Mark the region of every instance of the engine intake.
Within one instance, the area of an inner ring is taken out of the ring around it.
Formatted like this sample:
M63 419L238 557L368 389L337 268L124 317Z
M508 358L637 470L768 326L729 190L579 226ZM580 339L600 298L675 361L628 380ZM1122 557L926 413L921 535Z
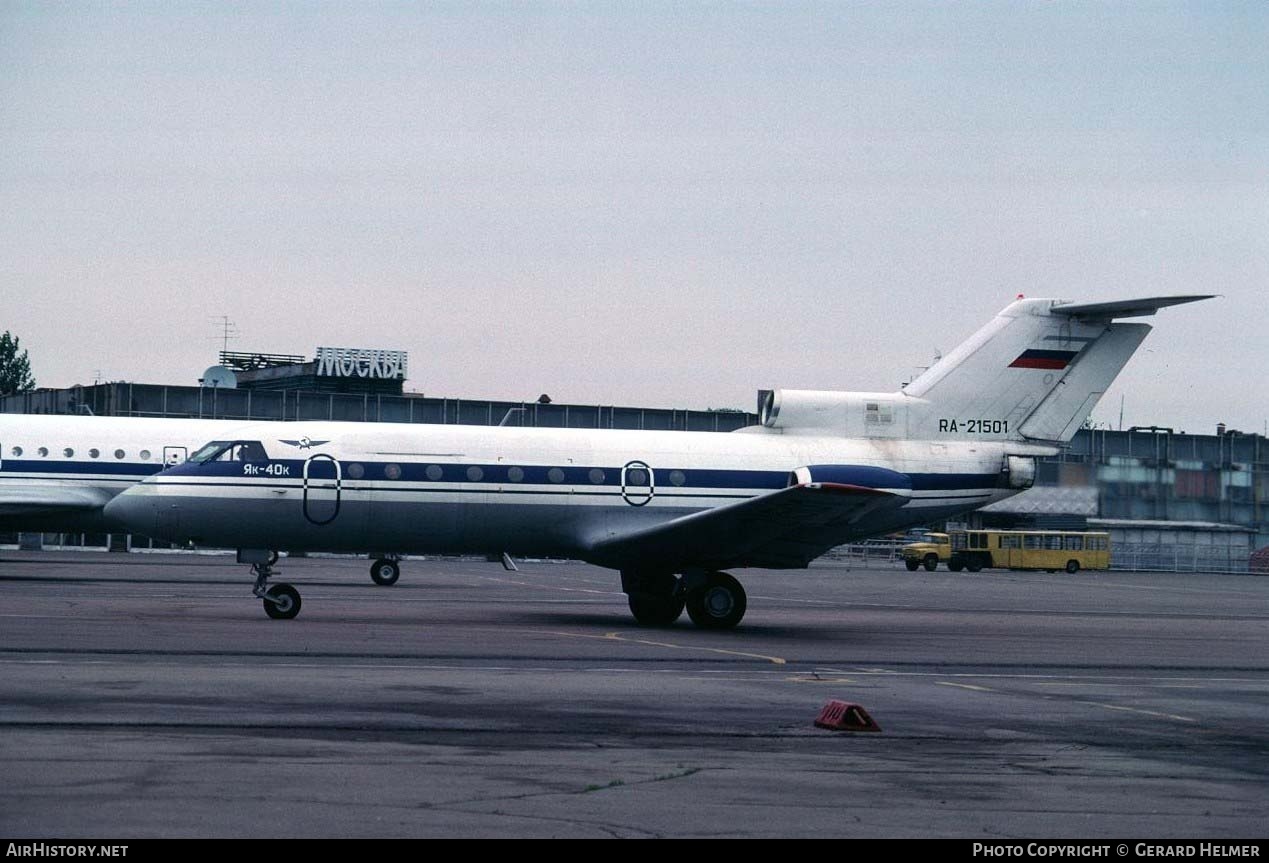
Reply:
M812 465L798 468L791 472L789 484L793 486L820 483L828 483L876 489L897 493L911 492L912 488L912 480L906 474L885 468L863 465Z

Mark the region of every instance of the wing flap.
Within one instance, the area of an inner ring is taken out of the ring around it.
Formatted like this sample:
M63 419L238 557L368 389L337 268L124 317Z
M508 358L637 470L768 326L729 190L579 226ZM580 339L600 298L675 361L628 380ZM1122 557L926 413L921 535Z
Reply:
M592 544L587 559L616 568L661 567L679 571L686 567L718 568L742 566L760 566L770 568L802 568L829 548L851 539L850 524L880 509L902 506L907 497L867 487L829 483L812 483L794 486L723 507L697 512L660 524L605 538Z

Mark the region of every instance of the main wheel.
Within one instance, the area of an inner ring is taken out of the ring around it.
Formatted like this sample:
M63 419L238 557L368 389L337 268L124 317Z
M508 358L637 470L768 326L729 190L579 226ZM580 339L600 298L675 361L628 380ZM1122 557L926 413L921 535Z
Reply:
M724 572L711 572L708 577L706 584L691 591L687 594L686 607L693 624L706 629L726 629L735 627L743 617L747 606L747 598L744 589L734 577Z
M1078 572L1080 568L1079 562L1073 559L1066 562L1065 571L1069 574L1074 574Z
M400 576L400 566L398 561L387 559L379 559L372 566L370 570L371 579L377 584L383 586L390 586L396 583Z
M938 564L938 557L934 554L928 554L924 560L924 567L926 571L936 571Z
M920 562L914 559L905 559L905 566L908 571L916 571L920 566Z
M628 597L628 603L632 614L638 623L645 626L670 626L680 617L684 608L684 598L677 596L658 596L642 593L630 593Z
M274 585L267 590L263 603L266 614L273 619L294 619L298 614L301 607L301 600L299 592L289 584L280 583Z

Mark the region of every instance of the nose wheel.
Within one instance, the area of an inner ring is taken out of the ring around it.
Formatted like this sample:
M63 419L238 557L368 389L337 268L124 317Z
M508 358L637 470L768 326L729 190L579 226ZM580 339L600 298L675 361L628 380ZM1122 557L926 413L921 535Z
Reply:
M401 571L399 559L394 557L377 559L370 569L371 579L380 586L390 586L396 583L400 576Z
M271 563L256 563L251 567L257 577L252 593L262 600L265 612L270 619L288 620L297 617L301 607L301 598L298 590L289 584L279 583L269 586L268 579L273 573Z

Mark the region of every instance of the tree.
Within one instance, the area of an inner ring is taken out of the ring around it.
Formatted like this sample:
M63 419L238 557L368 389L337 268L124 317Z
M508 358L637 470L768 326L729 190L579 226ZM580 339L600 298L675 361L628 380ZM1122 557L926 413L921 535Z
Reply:
M0 396L34 390L36 382L31 376L27 351L23 350L19 353L19 339L6 330L0 337Z

